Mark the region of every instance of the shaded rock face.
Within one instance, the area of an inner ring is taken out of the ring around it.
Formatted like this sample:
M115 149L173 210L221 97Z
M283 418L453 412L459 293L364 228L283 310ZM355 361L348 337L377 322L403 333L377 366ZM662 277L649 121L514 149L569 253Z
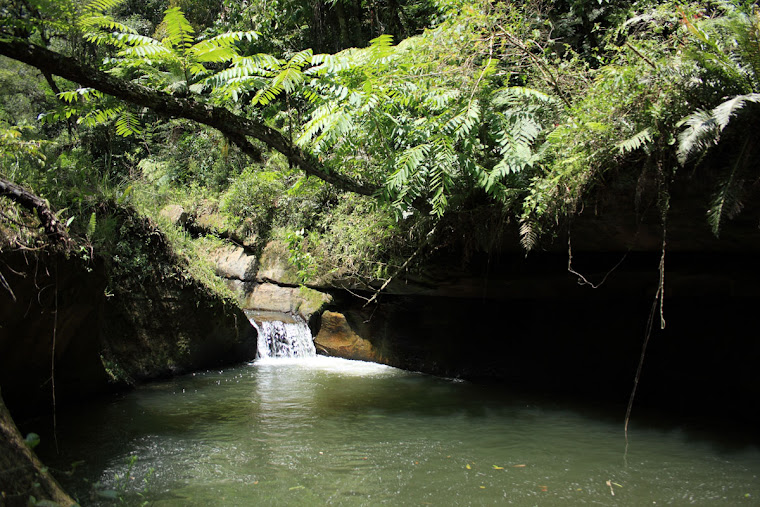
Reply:
M26 506L31 504L30 497L34 497L38 502L45 500L61 506L77 505L73 499L66 494L25 442L0 396L0 507Z
M107 283L102 265L91 267L75 259L46 253L37 254L16 252L2 254L2 271L15 296L15 302L7 291L0 291L0 382L6 402L10 408L23 407L52 408L52 375L54 367L58 402L65 401L67 397L77 397L79 393L91 393L105 390L108 386L108 376L103 368L100 358L102 347L98 328L106 303L104 295Z
M286 244L278 240L268 242L261 254L259 269L256 277L259 282L273 282L284 285L298 285L301 281L298 276L297 269L288 261L290 254Z
M174 225L180 227L184 227L188 222L189 216L182 206L174 204L175 205L167 205L160 211L160 215L166 218Z
M659 254L630 254L597 290L578 283L578 277L567 272L567 256L540 254L483 259L481 274L448 286L448 297L417 295L381 295L378 307L363 308L363 300L337 296L335 306L344 315L351 332L337 331L336 336L355 334L368 341L386 364L443 376L502 383L508 389L552 393L558 397L582 397L620 405L623 413L632 387L659 278ZM760 328L756 310L760 304L760 279L753 255L711 256L674 253L666 257L664 330L659 329L659 307L655 308L654 324L636 397L636 407L651 407L698 418L710 413L747 422L760 422L757 414L747 408L746 401L760 399L760 379L755 366L760 363L760 342L751 331ZM598 266L613 267L621 260L617 254L595 254L592 262L579 254L576 267L597 266L597 270L581 270L590 279L599 283L607 273ZM324 352L341 355L341 348L326 343Z
M73 256L39 253L3 252L1 270L14 292L15 302L7 291L0 291L0 382L6 403L13 414L52 410L53 367L55 378L55 394L58 405L106 391L125 383L192 370L242 362L254 358L256 350L256 332L243 313L233 303L213 296L196 282L175 274L168 276L166 260L160 253L161 245L155 245L154 263L145 268L140 282L125 286L114 294L107 294L108 270L103 262L89 264Z
M315 338L315 345L319 353L324 355L340 357L348 359L385 363L386 361L370 341L366 340L355 333L343 314L326 310L322 315L319 333Z

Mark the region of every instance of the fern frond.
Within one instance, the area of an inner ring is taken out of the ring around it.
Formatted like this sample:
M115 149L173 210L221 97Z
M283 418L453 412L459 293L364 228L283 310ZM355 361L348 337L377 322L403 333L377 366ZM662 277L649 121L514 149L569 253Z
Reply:
M718 237L723 223L739 214L743 208L743 204L741 200L741 193L743 186L740 175L744 157L750 142L750 137L747 137L739 154L733 162L730 173L726 179L722 181L707 213L708 222L714 235Z
M396 171L386 180L386 187L390 190L397 192L402 190L411 181L412 177L422 165L431 149L431 145L427 143L408 148L399 156L394 165Z
M703 153L719 142L721 133L727 126L733 117L749 102L760 103L760 93L754 93L743 95L739 95L725 101L711 110L697 110L679 124L688 126L678 137L679 146L677 154L679 162L683 164L696 153Z
M504 88L495 92L492 101L495 106L515 105L520 103L522 99L528 98L537 100L539 102L548 104L557 102L556 98L537 90L531 88L515 86Z
M123 3L124 0L88 0L83 7L82 11L89 14L94 13L104 13L107 11L114 9Z
M59 98L68 103L72 103L76 102L80 100L86 101L92 98L98 99L103 97L102 93L92 88L80 88L75 90L62 92L58 94Z
M300 70L306 65L311 63L313 55L313 51L311 49L307 49L296 53L288 60L287 67L296 69Z
M166 39L171 47L179 49L184 53L192 46L194 38L194 29L188 21L179 7L171 7L164 12L165 15L163 21L165 24L168 35Z
M536 223L530 219L523 219L520 223L520 242L525 251L529 252L538 245L538 228Z
M635 151L653 141L650 129L646 128L628 139L627 139L616 144L616 147L621 155Z
M95 233L96 229L97 222L96 217L96 213L92 212L89 219L86 232L86 237L91 240Z
M117 135L124 137L128 137L134 134L140 134L141 132L139 119L132 113L124 110L117 120L115 126Z
M370 39L369 56L374 60L381 60L390 56L394 53L393 42L393 35L389 34L383 34L371 40Z

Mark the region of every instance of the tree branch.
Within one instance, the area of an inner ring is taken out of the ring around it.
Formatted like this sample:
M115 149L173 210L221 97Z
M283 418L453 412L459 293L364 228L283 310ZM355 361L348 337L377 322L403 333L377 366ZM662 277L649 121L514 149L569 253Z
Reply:
M50 208L45 200L20 186L4 178L0 177L0 196L5 196L22 206L28 209L36 212L46 234L53 242L62 244L66 247L71 246L71 240L65 228L60 222Z
M330 172L315 158L294 145L278 131L260 122L240 116L223 107L215 106L190 98L180 98L120 79L102 71L82 64L74 59L24 41L12 40L0 40L0 54L35 67L40 70L98 90L130 103L149 108L161 115L188 119L215 128L227 137L245 153L256 158L257 149L245 138L251 136L284 155L292 165L300 167L307 175L314 176L340 189L364 195L374 195L380 188L376 185L355 180L343 175Z

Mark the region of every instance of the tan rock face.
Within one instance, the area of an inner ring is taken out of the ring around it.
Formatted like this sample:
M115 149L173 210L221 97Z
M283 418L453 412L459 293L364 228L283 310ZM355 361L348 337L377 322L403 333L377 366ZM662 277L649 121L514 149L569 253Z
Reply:
M225 246L215 250L209 254L209 258L215 266L216 274L225 278L245 281L249 281L255 278L257 267L257 260L255 256L247 254L242 247L232 246Z
M160 215L170 220L173 225L182 227L187 223L189 216L182 206L174 204L175 205L167 205L160 211Z
M384 362L382 355L374 348L372 344L355 333L342 313L327 311L322 314L322 322L320 330L315 340L316 349L328 355L349 359L378 362Z
M297 284L301 281L298 275L297 270L289 261L290 253L286 244L279 240L269 241L261 254L259 270L256 277L260 281L269 281L282 284Z
M297 314L307 321L316 313L332 302L332 296L304 287L283 287L269 283L264 283L256 286L245 302L244 309L253 310Z

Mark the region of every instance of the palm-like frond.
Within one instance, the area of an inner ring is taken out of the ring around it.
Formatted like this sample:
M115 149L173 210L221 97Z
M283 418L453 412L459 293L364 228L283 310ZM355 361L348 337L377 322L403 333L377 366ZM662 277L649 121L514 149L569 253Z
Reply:
M680 123L688 127L678 136L678 161L683 164L695 155L704 153L719 142L721 134L735 116L749 103L760 103L760 93L751 93L730 98L709 111L705 110L697 110Z

